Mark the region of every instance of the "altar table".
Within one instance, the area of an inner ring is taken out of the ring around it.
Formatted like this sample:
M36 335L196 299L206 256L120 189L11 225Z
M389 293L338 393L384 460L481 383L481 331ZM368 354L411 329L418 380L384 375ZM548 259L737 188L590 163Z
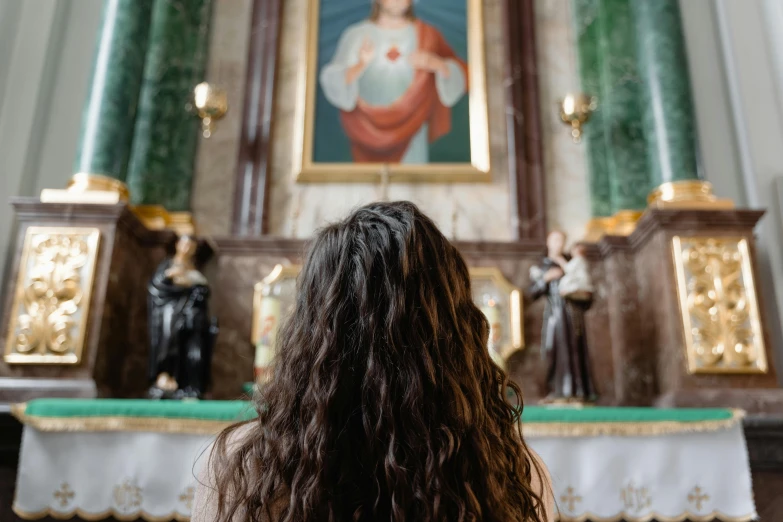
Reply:
M561 521L709 521L746 521L756 518L749 467L740 412L722 409L585 408L581 409L525 407L522 428L531 447L540 454L550 471ZM128 400L92 400L42 399L15 407L14 413L25 425L13 511L25 519L78 517L89 520L111 517L125 520L139 518L151 521L188 520L196 483L194 470L206 460L205 452L216 433L233 422L255 417L251 404L239 401L159 402Z

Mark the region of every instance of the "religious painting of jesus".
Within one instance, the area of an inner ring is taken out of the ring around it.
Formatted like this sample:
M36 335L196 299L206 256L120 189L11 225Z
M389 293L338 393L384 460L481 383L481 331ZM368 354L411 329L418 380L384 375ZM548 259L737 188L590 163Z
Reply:
M375 182L386 172L392 181L489 181L489 148L481 0L310 0L310 21L306 62L305 100L299 115L301 135L297 143L295 167L298 181L354 181Z

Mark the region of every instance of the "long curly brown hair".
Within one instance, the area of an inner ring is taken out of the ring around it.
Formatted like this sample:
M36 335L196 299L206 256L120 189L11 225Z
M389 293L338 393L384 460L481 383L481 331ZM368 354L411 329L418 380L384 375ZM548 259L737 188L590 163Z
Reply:
M373 203L355 211L345 220L321 230L312 243L299 278L295 308L278 335L277 360L271 381L263 387L257 399L258 417L239 434L236 426L220 434L211 458L218 492L218 519L293 522L435 521L540 522L544 519L543 494L531 486L532 475L541 471L522 439L519 422L521 399L519 387L491 360L487 350L488 322L472 301L468 267L456 249L413 203Z

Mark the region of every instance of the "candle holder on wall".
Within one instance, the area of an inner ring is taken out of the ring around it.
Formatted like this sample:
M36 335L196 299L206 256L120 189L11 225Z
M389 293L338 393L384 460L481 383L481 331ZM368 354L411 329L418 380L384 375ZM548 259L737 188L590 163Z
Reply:
M571 127L571 134L572 138L575 143L580 143L583 132L583 126L589 121L591 114L597 109L597 98L581 93L569 93L559 102L560 116L562 122Z

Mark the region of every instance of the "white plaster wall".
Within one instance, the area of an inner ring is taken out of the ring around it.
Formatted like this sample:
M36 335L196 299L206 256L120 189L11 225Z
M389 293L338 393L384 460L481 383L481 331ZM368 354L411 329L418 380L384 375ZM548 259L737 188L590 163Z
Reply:
M83 105L102 4L100 0L0 0L0 274L4 276L8 269L7 263L14 234L13 212L7 201L8 197L37 195L44 187L63 187L70 175L79 130L81 109Z
M769 209L757 229L761 291L768 310L767 330L776 352L776 361L780 379L783 383L783 342L780 325L783 306L783 251L781 225L777 215L777 179L783 176L783 163L781 157L783 142L783 96L778 82L782 64L779 33L783 28L783 18L771 15L779 12L776 6L760 1L713 0L712 5L718 30L726 83L728 90L741 168L740 175L744 182L748 207Z
M718 196L733 199L740 207L747 206L746 188L741 174L742 166L737 144L737 137L733 121L731 100L729 95L720 42L720 34L714 11L714 0L680 0L682 19L688 57L699 140L700 169L704 178L711 182Z
M55 87L50 100L47 117L47 121L42 138L41 153L35 189L35 195L45 188L62 188L74 172L73 165L77 149L83 108L91 78L93 58L103 4L102 0L65 0L69 5L60 51L53 65L55 69Z

